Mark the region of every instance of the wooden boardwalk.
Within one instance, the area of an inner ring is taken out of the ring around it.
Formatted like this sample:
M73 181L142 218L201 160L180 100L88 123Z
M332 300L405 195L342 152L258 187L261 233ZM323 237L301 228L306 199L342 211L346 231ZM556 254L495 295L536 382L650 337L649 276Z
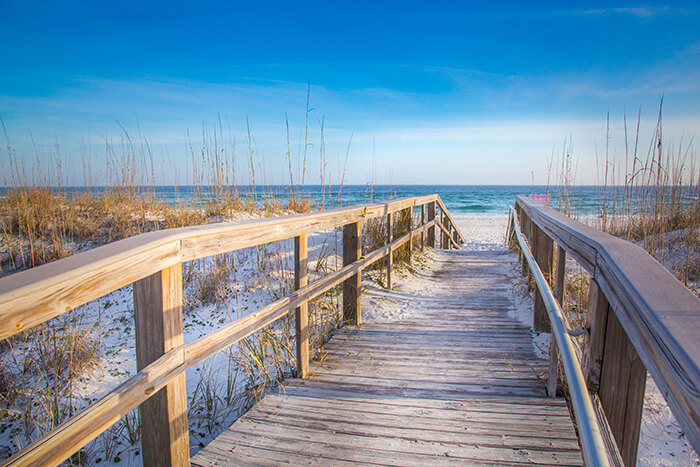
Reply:
M312 363L310 378L289 380L274 394L270 394L191 459L193 465L348 464L404 465L461 464L513 464L583 465L576 434L564 399L546 397L544 377L546 362L534 354L531 331L511 316L512 304L503 263L516 261L508 251L477 251L464 249L435 251L436 267L428 274L431 286L420 295L392 292L393 299L406 301L412 308L408 319L389 323L369 323L341 330L324 346L324 361Z

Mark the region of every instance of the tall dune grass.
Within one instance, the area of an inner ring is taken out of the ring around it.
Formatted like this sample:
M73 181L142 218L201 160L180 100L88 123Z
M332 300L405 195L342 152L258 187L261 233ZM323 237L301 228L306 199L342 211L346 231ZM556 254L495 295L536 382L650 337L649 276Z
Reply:
M641 112L637 118L634 132L629 132L626 115L622 123L625 139L625 160L618 160L610 156L607 146L604 160L598 161L597 174L597 215L589 216L581 214L580 201L575 184L576 168L570 143L549 166L549 172L556 169L555 184L547 187L551 195L550 205L566 214L584 221L599 229L638 244L676 274L677 278L690 288L697 289L700 276L700 169L693 140L670 142L664 140L661 104L656 125L645 153L642 147L640 129ZM609 139L610 123L608 116L606 141Z

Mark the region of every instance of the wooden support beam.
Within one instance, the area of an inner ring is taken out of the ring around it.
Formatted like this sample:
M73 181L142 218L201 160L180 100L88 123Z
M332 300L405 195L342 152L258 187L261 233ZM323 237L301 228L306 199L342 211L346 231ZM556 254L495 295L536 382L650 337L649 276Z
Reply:
M600 386L600 380L605 341L607 322L607 316L609 312L609 305L607 300L594 279L590 281L588 300L588 306L586 318L586 327L588 332L588 336L585 342L582 363L582 369L584 377L590 390L597 393Z
M535 238L535 249L533 255L543 274L547 280L551 283L552 274L553 252L553 240L546 235L538 226L531 222L532 228L533 238ZM536 285L535 286L534 315L534 326L535 330L548 332L551 330L551 326L545 304Z
M436 227L434 225L430 227L429 226L427 236L427 241L428 247L432 248L436 248L436 238L435 231ZM431 202L427 204L427 218L429 222L435 219L436 213L436 202Z
M591 279L589 295L589 305L587 319L589 334L584 351L583 370L590 389L599 394L602 407L624 462L628 466L635 465L643 410L644 395L646 380L646 370L642 362L619 321L610 307L606 298L595 281Z
M361 277L361 273L359 272L343 282L343 320L344 324L358 325L361 324L361 304L360 299ZM358 260L361 256L361 222L356 222L345 225L343 231L343 265L346 266Z
M425 215L425 204L421 204L421 226L425 225L426 220ZM426 236L424 231L421 231L420 238L421 238L420 243L421 241L421 251L424 251Z
M386 261L387 289L392 291L393 285L393 252L391 251L387 254ZM387 244L391 244L393 240L393 214L389 213L386 217L387 229Z
M560 305L563 305L564 291L565 284L566 264L566 251L559 245L557 245L557 259L555 271L555 280L554 284L553 293Z
M297 378L304 378L308 376L309 370L309 332L308 303L305 302L295 309L296 345L297 367ZM295 291L309 284L308 283L308 244L307 235L296 236L294 241L295 249Z
M560 305L563 305L563 300L565 280L566 252L561 246L557 245L557 259L555 272L556 278L553 293ZM550 345L550 358L548 376L547 390L550 397L555 397L559 378L559 357L557 345L553 336Z
M634 466L636 462L643 409L646 378L647 371L619 321L613 312L609 312L607 322L605 344L605 351L603 357L599 394L604 411L624 462L626 466Z
M559 356L558 349L554 334L552 334L549 346L549 365L548 369L547 392L548 397L556 397L557 388L559 377L558 379L559 367Z
M136 282L133 286L134 299L137 367L140 371L170 350L184 344L182 309L183 296L181 262ZM189 466L189 437L186 380L183 372L139 407L142 426L142 457L144 466Z
M440 245L441 249L448 249L451 247L450 242L450 235L446 232L452 231L451 230L451 226L449 218L445 214L443 210L442 215L442 223L447 231L441 231L441 243Z
M520 228L522 233L530 243L532 247L532 241L529 236L529 219L527 215L523 209L516 203L516 210L520 223ZM520 251L519 257L521 264L521 271L523 276L528 276L529 274L527 261L524 255Z
M413 228L413 207L408 207L406 211L408 218L408 232L411 232ZM412 234L407 244L408 256L407 262L409 266L412 262L413 240Z

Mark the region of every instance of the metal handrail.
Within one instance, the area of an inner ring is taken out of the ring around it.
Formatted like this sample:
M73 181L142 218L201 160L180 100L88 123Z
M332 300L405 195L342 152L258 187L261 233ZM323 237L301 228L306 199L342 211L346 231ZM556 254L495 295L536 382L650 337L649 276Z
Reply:
M562 310L541 270L533 257L528 244L522 235L519 225L519 219L512 205L510 211L512 226L536 283L546 308L552 329L552 335L555 339L568 385L574 414L577 424L585 464L589 466L610 466L602 436L598 424L591 398L586 385L584 377L575 352L575 345L571 336Z

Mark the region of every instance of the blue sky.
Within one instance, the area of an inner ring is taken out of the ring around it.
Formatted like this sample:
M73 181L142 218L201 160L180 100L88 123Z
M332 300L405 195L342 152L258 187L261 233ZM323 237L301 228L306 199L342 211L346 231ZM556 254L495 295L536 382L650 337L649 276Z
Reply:
M106 141L118 146L125 130L148 141L165 182L172 182L171 167L189 165L188 130L193 147L201 146L203 125L211 133L221 117L242 168L248 153L246 117L255 141L256 156L269 183L285 183L287 174L285 112L289 119L295 165L301 154L307 86L311 86L309 166L316 167L320 148L319 119L324 118L328 171L338 181L349 146L346 182L486 184L546 182L547 160L571 143L578 166L576 177L579 183L596 183L596 157L605 157L606 113L611 112L610 153L619 164L624 159L623 114L633 121L642 109L641 139L644 154L651 138L660 99L664 95L664 129L669 147L690 141L700 130L700 6L696 3L666 4L598 4L451 2L280 2L53 2L0 0L0 112L16 155L29 167L36 161L35 144L42 159L52 160L59 150L67 182L81 183L82 163L88 157L96 173L106 159ZM318 169L309 169L307 180L317 182Z

